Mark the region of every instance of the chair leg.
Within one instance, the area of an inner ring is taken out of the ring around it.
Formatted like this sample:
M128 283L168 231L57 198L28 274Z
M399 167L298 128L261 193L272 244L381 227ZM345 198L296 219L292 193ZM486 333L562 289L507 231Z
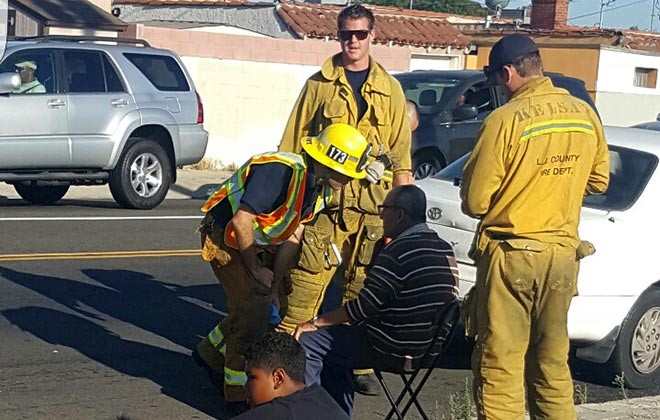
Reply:
M429 378L434 368L429 368L422 377L420 381L415 389L411 394L410 398L404 407L401 411L402 415L406 416L405 415L410 409L412 404L414 403L419 413L424 420L428 420L428 417L422 407L417 398L423 387Z
M392 407L387 416L386 420L390 419L394 413L396 413L398 420L405 420L398 408L399 401L395 402L392 396L390 391L385 382L381 372L376 369L374 372L385 393L386 396L390 403Z
M403 383L403 388L399 394L395 403L397 409L402 403L406 395L406 394L413 395L412 385L418 374L420 370L418 370L408 375L407 377L405 373L398 374ZM385 419L385 420L389 420L393 414L392 409ZM400 411L401 415L405 416L405 411Z

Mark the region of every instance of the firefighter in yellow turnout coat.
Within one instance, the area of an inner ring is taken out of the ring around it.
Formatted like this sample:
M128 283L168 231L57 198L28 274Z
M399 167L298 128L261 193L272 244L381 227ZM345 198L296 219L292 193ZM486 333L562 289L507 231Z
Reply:
M193 353L196 362L207 370L215 384L224 389L225 400L229 402L244 402L246 398L244 386L246 382L243 354L252 341L268 330L271 302L279 306L279 302L286 294L287 285L282 282L284 274L295 260L303 223L310 220L332 197L331 191L338 190L354 178L363 178L370 147L364 137L354 128L344 124L329 125L318 137L307 137L302 140L304 155L276 152L254 156L212 194L201 210L207 213L200 227L204 259L210 263L214 273L224 290L228 307L228 315L210 332Z
M280 151L297 152L301 149L300 138L318 133L329 124L340 122L355 126L367 139L372 146L372 159L387 156L392 162L393 179L371 183L364 180L356 180L350 183L311 224L306 226L302 242L301 255L297 266L291 271L292 293L289 297L289 307L281 325L282 329L292 332L298 324L309 320L318 313L327 287L339 266L343 267L343 302L356 297L364 282L366 267L371 261L374 245L382 235L382 222L379 218L377 208L393 185L411 183L411 133L406 111L405 97L399 83L379 64L368 55L369 45L374 36L374 18L370 11L361 5L353 5L344 9L338 17L338 35L342 52L328 59L319 72L308 79L293 109L279 147Z
M489 115L483 125L475 148L464 169L461 192L463 212L481 220L471 254L477 265L477 282L464 306L468 321L468 333L476 334L476 345L473 353L474 393L479 419L519 420L525 417L525 384L531 419L574 420L573 385L568 365L567 313L572 298L577 292L577 258L579 213L584 195L604 193L609 182L609 153L600 121L588 104L553 86L551 80L544 76L538 48L528 36L511 35L501 39L492 49L486 71L490 80L500 85L509 102Z

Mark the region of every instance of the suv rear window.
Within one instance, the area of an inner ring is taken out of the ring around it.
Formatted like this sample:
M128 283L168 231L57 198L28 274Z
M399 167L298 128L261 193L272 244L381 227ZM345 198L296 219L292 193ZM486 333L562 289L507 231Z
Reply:
M158 90L165 91L189 91L190 88L185 76L178 63L171 57L167 56L143 54L131 53L124 53L124 55L131 63L137 67L140 71Z
M75 93L92 93L121 92L125 91L116 71L104 54L98 51L71 50L69 51L62 51L62 56L64 61L65 83L68 92Z

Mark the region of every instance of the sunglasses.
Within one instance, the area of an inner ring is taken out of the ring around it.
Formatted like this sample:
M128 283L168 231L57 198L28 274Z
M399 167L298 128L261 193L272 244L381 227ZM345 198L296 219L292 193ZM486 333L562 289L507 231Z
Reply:
M363 41L368 37L372 30L339 30L339 36L340 40L345 42L352 40L353 36L359 41Z
M382 204L384 205L378 205L377 207L378 213L381 217L383 214L385 209L392 208L396 208L400 209L400 207L399 206L391 205L386 205Z

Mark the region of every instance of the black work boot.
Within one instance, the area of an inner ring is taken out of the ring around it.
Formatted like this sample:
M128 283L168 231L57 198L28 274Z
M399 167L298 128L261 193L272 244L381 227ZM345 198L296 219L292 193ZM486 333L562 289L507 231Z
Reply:
M217 372L202 358L197 349L194 349L191 355L196 364L205 370L212 384L222 393L224 392L224 375Z
M380 384L378 382L373 373L369 374L353 374L353 379L354 391L363 395L370 396L380 396L381 394Z

